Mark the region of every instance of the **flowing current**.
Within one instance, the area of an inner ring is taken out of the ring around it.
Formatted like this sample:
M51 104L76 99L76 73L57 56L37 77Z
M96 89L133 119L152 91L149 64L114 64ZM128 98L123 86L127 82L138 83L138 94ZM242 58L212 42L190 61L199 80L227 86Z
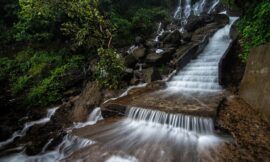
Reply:
M238 17L230 17L230 23L221 29L216 32L212 38L211 37L208 44L203 51L197 58L192 60L170 80L167 84L170 91L193 92L198 93L217 92L221 91L222 89L218 82L219 67L219 63L222 57L228 48L231 42L229 35L230 30L231 26Z
M147 161L166 162L177 161L175 162L219 161L219 153L218 146L224 142L224 139L215 134L213 118L209 117L203 117L180 114L172 114L160 111L137 107L130 107L127 112L125 119L99 127L84 136L100 143L99 149L103 150L102 153L115 155L108 160L116 159L120 161ZM237 18L235 17L230 17L230 23L215 33L206 47L196 59L190 61L185 68L178 72L171 80L167 82L167 88L164 93L177 92L192 94L202 94L207 95L208 93L215 94L222 91L222 87L218 83L218 65L220 60L230 45L231 41L229 34L231 26ZM101 153L95 150L92 150L87 153L91 157L96 155L101 156ZM124 151L124 156L120 153ZM113 154L110 150L114 150Z
M105 125L97 127L81 138L70 135L65 136L63 142L53 151L46 152L46 149L53 139L49 140L43 149L42 154L35 156L28 156L23 152L10 155L0 159L1 162L12 161L59 161L64 159L71 155L74 151L87 146L98 145L97 149L93 147L94 149L87 152L87 156L93 157L93 161L118 162L126 162L153 161L157 162L186 161L192 162L199 161L218 161L218 153L217 146L224 141L215 134L213 120L212 118L194 116L179 114L172 114L164 112L137 107L130 107L126 113L126 117L118 121L109 123ZM168 87L166 91L173 91L191 93L203 93L201 94L221 92L222 88L218 83L218 65L220 60L230 44L229 31L232 24L238 18L230 17L230 23L215 33L202 53L195 59L190 62L185 68L180 71L167 83ZM0 143L0 147L12 142L16 137L24 136L26 131L35 124L42 124L48 122L57 109L51 109L45 118L37 121L26 123L25 128L22 130L14 133L10 139L4 143ZM197 4L191 5L189 0L186 0L186 6L184 11L181 7L176 15L184 15L188 18L191 14L202 13L206 0L202 0ZM84 127L95 124L98 120L102 119L100 108L96 108L90 115L87 123L76 123L71 129ZM218 1L212 1L213 3L208 9L203 12L211 12ZM80 161L81 157L75 160Z

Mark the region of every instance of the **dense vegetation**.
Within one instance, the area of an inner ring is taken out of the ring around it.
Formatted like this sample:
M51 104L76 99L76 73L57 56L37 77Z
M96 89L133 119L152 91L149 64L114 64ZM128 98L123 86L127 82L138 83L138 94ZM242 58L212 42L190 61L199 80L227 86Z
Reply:
M268 0L267 1L263 1L257 4L253 5L252 5L247 9L249 9L245 14L245 15L241 20L239 24L239 27L242 34L241 40L241 44L243 49L243 51L241 55L241 58L244 62L247 61L248 56L250 49L254 47L265 43L270 41L270 1Z
M9 94L11 98L17 98L22 105L37 106L45 106L60 100L65 95L67 90L76 83L82 84L84 80L97 80L101 87L112 88L118 88L125 68L123 62L122 56L115 48L121 48L129 45L137 35L144 36L150 36L156 29L156 24L161 20L166 21L169 17L169 8L172 4L172 0L151 0L147 1L141 0L136 1L122 0L32 0L4 0L0 2L0 27L1 31L0 38L0 82L3 87L0 94ZM86 68L92 65L92 60L97 60L96 68ZM95 69L95 71L89 71L89 69Z
M233 1L229 0L224 0L224 2L228 4L232 7L234 8L238 7L242 12L242 16L238 24L238 27L240 31L241 35L240 41L242 49L242 53L240 55L241 61L246 62L247 61L249 52L251 48L258 46L270 41L270 1L268 0L256 1L258 0L251 0L243 1L237 0Z

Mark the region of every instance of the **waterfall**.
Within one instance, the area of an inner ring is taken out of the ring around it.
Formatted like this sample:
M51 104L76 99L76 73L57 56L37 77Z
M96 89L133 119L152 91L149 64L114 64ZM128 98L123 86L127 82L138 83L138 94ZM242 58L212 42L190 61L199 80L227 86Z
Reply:
M215 8L218 4L219 4L220 0L200 0L193 4L191 4L191 0L183 0L185 1L179 0L179 4L174 14L174 18L180 20L181 24L181 26L183 26L187 23L187 19L192 15L199 16L204 13L210 14ZM206 5L207 4L209 5Z
M184 131L188 131L196 133L206 133L210 134L213 133L213 128L214 128L213 124L213 120L210 118L201 117L188 115L178 114L172 114L160 111L154 110L135 107L131 107L133 108L130 108L127 114L128 118L143 123L154 126L154 125L160 127L167 127L168 129L172 128L174 129L178 129Z
M33 126L39 124L44 124L50 121L50 118L54 115L56 111L59 107L55 107L55 108L48 109L46 117L42 118L42 119L35 121L28 122L24 124L24 128L21 130L19 130L13 133L11 137L7 140L2 142L0 142L0 148L1 148L6 145L9 144L14 141L14 139L18 137L22 137L26 135L27 131Z
M225 52L228 48L231 42L229 35L230 28L231 26L237 18L235 17L230 17L230 23L221 29L216 32L212 38L210 38L209 42L201 54L196 58L192 60L181 70L167 83L169 92L170 91L193 92L220 92L222 89L218 82L219 64L220 59L221 59Z

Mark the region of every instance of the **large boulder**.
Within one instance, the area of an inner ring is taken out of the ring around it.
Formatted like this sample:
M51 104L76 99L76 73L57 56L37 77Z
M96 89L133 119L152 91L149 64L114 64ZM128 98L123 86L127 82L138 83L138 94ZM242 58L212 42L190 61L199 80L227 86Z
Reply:
M144 44L144 41L142 37L138 36L135 38L135 45L138 46Z
M166 36L170 34L170 32L168 31L163 32L162 34L158 36L158 40L161 41L163 41L166 37Z
M143 47L139 47L134 49L132 55L133 53L133 56L137 59L139 59L145 56L145 51L147 50Z
M130 54L126 56L125 55L124 62L126 66L126 67L130 68L134 68L137 62L137 60L135 56L131 54Z
M252 49L249 55L248 61L243 79L240 86L240 96L255 109L261 113L266 120L270 123L270 106L269 108L270 102L270 42L266 44Z
M162 78L159 72L156 68L152 67L150 67L148 68L143 70L143 78L146 83L149 83L153 81L159 80L163 79Z
M190 16L187 21L187 23L184 28L186 28L184 29L188 32L192 32L201 27L205 25L206 24L203 17L201 16Z
M214 17L215 22L220 25L223 26L229 23L229 17L225 14L215 14Z
M99 105L102 99L102 93L97 83L98 82L89 82L80 96L72 97L68 102L62 103L64 104L60 107L52 118L53 121L57 123L62 123L62 125L69 125L70 123L77 122L82 122L86 120L89 114L93 109Z
M151 53L146 56L146 63L154 65L160 65L164 64L170 60L172 56L172 55L175 51L175 48L169 48L167 49L163 49L163 52L159 53Z
M174 31L170 33L165 37L163 41L164 43L173 44L179 45L181 42L181 34L179 30L174 30Z

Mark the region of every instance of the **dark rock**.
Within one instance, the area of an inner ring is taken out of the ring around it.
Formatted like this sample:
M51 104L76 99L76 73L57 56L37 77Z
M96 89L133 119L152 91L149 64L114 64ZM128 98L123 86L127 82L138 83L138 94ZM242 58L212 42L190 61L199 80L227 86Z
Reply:
M145 43L144 42L144 41L142 37L138 36L135 38L135 45L137 46Z
M139 47L134 49L132 55L133 53L133 56L137 59L139 59L145 56L145 53L146 49L142 47Z
M190 16L190 17L187 22L187 23L184 28L186 28L184 29L188 32L192 32L201 27L205 25L205 22L203 17L199 16Z
M152 40L148 40L147 42L146 40L146 47L151 48L155 48L156 47L158 43L157 42Z
M170 32L166 31L162 33L158 38L159 41L163 41L166 37L169 33L170 35Z
M187 32L183 32L185 33L182 33L182 37L183 41L188 42L190 42L192 37L192 34Z
M8 127L4 126L0 126L0 141L4 141L8 139L12 134L12 130Z
M261 113L265 120L270 123L270 106L269 108L270 102L270 81L269 83L270 77L270 41L266 44L252 49L249 55L248 61L243 79L240 86L240 96L249 104L255 109Z
M162 81L155 81L153 82L152 82L146 85L146 88L153 89L162 89L166 87L166 82Z
M127 55L124 59L124 60L126 67L130 68L134 68L137 62L137 60L135 56L131 54Z
M240 52L241 54L241 47L238 41L236 39L232 44L231 48L221 61L220 64L219 70L220 69L219 75L220 73L219 80L221 85L226 88L230 88L232 91L236 91L237 92L241 81L244 74L245 69L245 65L240 59L238 55Z
M215 22L220 25L225 25L229 23L229 17L227 15L223 14L217 14L215 15L214 16Z
M65 103L60 107L52 118L53 121L57 123L62 123L63 125L67 125L74 122L82 122L86 120L89 114L93 109L99 105L102 99L102 94L100 89L97 83L95 82L89 82L84 89L84 90L80 96L77 96L72 98L66 103Z
M163 49L164 51L158 54L156 53L151 53L146 56L146 63L152 64L161 65L167 62L171 59L172 55L175 51L175 48L170 48L168 49Z
M152 67L148 68L143 70L143 78L146 83L149 83L153 81L159 80L163 79L162 78L159 72L156 68Z
M177 45L181 43L180 40L181 42L181 34L179 30L174 30L173 32L168 34L164 39L163 42L173 44L177 44Z
M207 24L214 22L215 19L212 16L208 15L204 15L200 16L190 16L188 19L188 21L184 28L186 28L184 29L188 32L192 32L201 27L205 26Z

